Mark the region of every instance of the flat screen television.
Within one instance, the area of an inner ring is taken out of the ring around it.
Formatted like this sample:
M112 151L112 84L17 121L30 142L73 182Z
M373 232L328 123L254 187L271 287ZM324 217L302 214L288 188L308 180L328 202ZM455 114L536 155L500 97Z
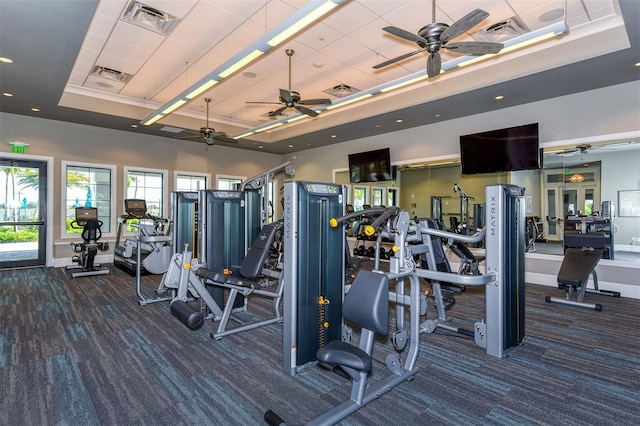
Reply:
M460 146L462 170L462 174L475 174L525 170L540 169L542 165L542 151L539 147L538 123L524 125L485 132L466 135L460 137Z
M352 154L348 155L350 183L360 183L386 181L394 180L393 171L391 164L389 147L382 149Z

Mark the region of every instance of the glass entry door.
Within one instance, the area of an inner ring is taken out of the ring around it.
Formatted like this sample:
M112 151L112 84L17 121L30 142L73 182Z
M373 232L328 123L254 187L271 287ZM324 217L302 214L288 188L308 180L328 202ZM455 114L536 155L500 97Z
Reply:
M42 266L46 265L46 196L47 190L46 186L47 162L29 160L0 158L0 269L19 267Z

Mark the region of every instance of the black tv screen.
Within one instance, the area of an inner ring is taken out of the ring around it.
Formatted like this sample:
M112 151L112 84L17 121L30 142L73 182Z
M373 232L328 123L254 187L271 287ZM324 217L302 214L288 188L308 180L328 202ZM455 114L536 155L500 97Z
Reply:
M461 136L460 140L460 146L462 170L462 174L474 174L537 169L542 168L542 156L539 146L538 123Z
M393 168L391 167L390 152L389 148L382 149L352 154L348 155L350 183L359 183L385 181L390 181L394 179L393 174Z

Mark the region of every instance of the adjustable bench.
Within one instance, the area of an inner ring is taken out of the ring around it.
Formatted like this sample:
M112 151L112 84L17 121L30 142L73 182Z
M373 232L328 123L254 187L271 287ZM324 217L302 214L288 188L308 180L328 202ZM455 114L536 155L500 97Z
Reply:
M557 277L559 288L566 289L565 299L547 296L546 301L550 303L557 303L602 311L602 305L583 302L584 297L587 292L615 297L621 297L619 292L604 290L599 290L597 274L595 269L603 254L604 242L604 234L600 232L587 233L571 232L565 232L565 246L574 246L566 249L561 267ZM587 286L590 275L593 277L594 289L588 291ZM576 301L572 300L574 292L576 296ZM584 248L574 248L580 245Z

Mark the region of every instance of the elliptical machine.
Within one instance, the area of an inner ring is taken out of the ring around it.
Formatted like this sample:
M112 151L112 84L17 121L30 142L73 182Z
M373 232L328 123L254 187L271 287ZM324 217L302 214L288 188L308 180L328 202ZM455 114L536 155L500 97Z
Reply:
M101 269L100 264L95 262L95 257L98 251L108 251L109 247L107 242L98 242L102 235L101 229L103 222L98 219L97 207L80 207L75 209L75 218L70 225L73 229L82 229L81 236L84 242L80 243L72 243L73 251L79 254L73 256L72 261L76 264L67 266L67 270L78 270L70 275L73 278L95 275L105 275L111 272L107 269Z

